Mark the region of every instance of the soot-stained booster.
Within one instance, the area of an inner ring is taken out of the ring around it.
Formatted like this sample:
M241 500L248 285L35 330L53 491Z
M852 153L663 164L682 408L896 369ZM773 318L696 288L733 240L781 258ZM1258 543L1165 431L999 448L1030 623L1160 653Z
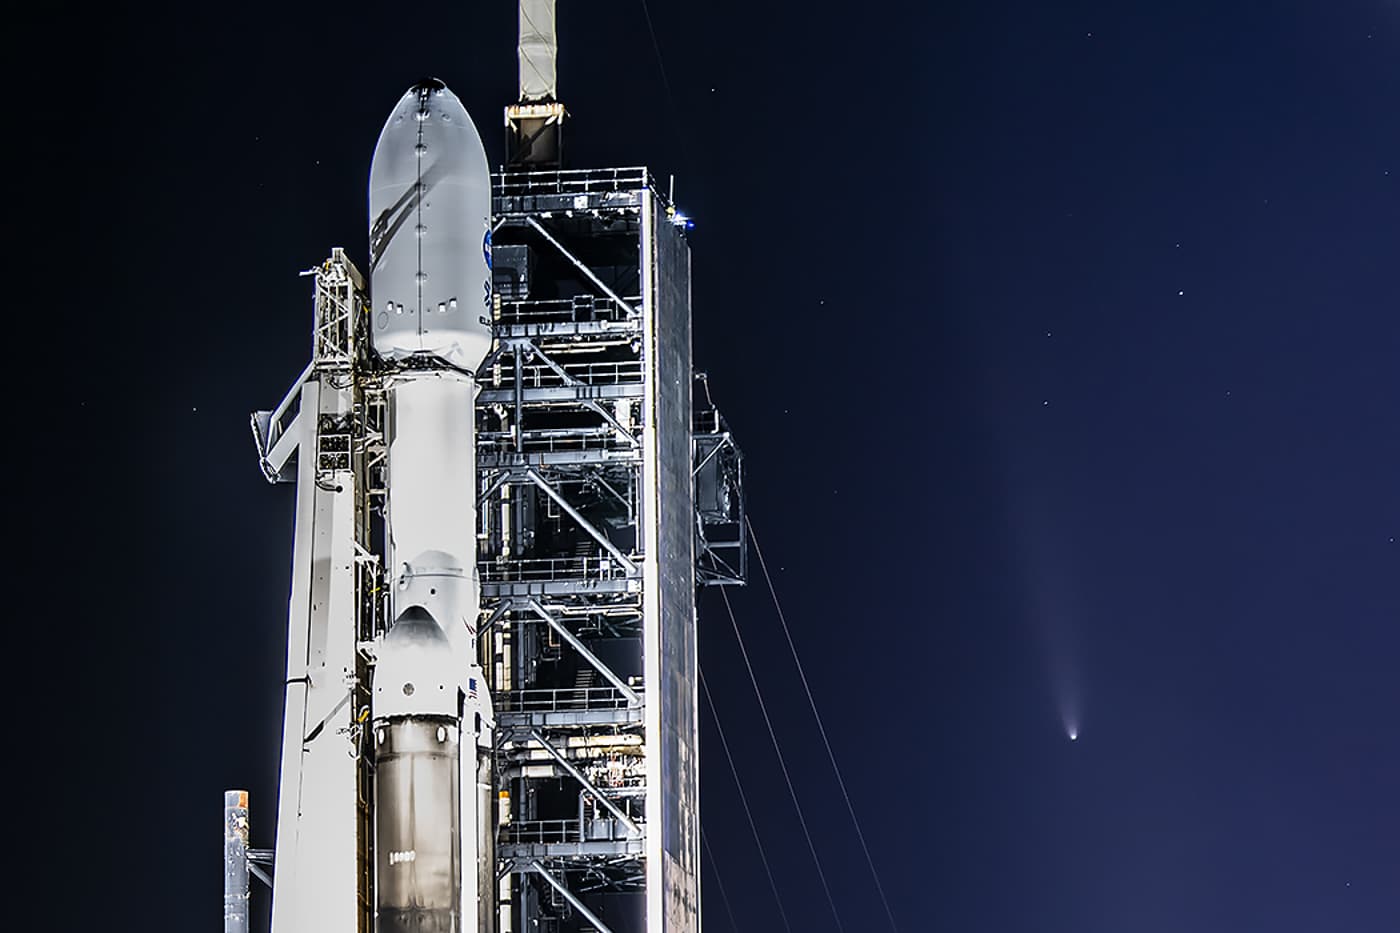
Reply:
M740 452L692 365L688 225L645 167L564 169L552 0L520 0L520 101L505 107L506 161L492 175L478 130L459 99L437 79L414 84L389 111L374 149L368 184L368 264L363 274L341 248L315 268L312 360L275 410L253 413L252 426L264 477L296 486L275 850L250 848L261 828L240 791L225 827L225 933L247 933L250 874L271 886L271 933L693 933L701 931L696 586L743 584L746 565Z

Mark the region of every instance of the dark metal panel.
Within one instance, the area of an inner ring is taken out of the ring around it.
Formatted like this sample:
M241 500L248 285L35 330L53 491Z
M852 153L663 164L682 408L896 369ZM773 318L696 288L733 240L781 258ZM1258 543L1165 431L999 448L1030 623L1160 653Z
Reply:
M696 711L696 667L694 524L692 492L691 409L691 327L689 247L678 228L667 222L658 204L654 231L656 334L655 361L659 495L661 687L655 694L661 704L662 735L647 738L653 754L661 754L663 878L663 929L680 933L699 930L699 870L698 731Z

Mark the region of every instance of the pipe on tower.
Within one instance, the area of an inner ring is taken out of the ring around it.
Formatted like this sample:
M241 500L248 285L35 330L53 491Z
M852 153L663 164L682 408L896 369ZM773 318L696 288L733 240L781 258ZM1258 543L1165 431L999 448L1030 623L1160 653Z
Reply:
M247 854L249 836L248 821L248 792L243 790L225 790L224 798L224 933L249 933L249 868Z
M555 0L519 0L519 42L518 46L520 103L557 100L557 60L558 46L555 25Z

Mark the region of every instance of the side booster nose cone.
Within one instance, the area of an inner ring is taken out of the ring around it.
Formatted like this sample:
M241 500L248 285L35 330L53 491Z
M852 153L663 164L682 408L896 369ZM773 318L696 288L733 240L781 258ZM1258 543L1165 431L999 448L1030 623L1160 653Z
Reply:
M372 345L382 358L396 360L425 353L465 370L474 370L489 350L491 305L489 168L481 140L462 103L438 80L420 82L401 97L381 132L372 161L369 191Z
M457 695L465 672L460 667L449 637L425 608L414 605L402 611L379 645L373 689L375 719L387 719L405 716L460 716L460 706Z

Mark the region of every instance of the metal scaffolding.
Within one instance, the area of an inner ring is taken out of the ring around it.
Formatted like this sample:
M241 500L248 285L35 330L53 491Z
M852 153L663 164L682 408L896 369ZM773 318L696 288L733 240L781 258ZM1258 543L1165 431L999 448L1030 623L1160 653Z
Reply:
M733 501L725 520L742 521L738 450L707 403L700 407L715 430L692 430L688 247L664 199L644 168L588 171L510 172L495 178L493 250L496 348L481 371L479 406L479 480L482 485L481 593L495 652L491 666L501 740L498 752L502 828L499 843L515 930L699 930L699 835L694 593L697 583L742 580L742 548L726 562L711 560L715 508L696 509L694 473L698 464L705 487Z

